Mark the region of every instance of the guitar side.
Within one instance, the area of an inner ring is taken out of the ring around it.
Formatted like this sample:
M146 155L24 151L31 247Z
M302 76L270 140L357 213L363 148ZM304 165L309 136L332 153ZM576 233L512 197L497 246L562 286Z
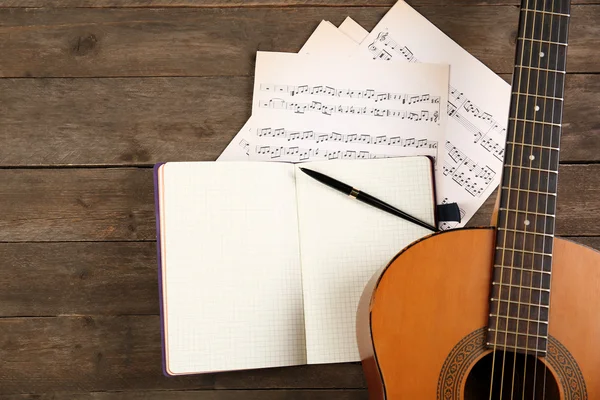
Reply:
M485 328L488 322L490 287L494 250L494 228L456 230L430 236L411 245L396 256L383 271L369 282L360 301L357 317L357 332L359 347L371 399L464 399L466 381L474 365L490 352L485 346ZM557 381L561 399L600 399L600 346L596 346L600 332L600 253L584 246L556 238L554 248L549 334L551 338L548 355L544 361Z

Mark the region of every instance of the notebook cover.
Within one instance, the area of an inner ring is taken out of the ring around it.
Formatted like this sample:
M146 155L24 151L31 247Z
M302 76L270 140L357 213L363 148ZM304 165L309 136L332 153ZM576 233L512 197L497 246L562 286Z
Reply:
M166 363L166 353L165 349L166 343L164 320L163 290L162 271L161 252L160 229L161 231L160 220L159 198L158 189L158 169L166 163L157 163L154 167L153 175L154 183L155 210L156 224L156 236L157 256L158 272L159 294L160 319L161 333L161 346L163 374L168 377L172 376L167 372Z

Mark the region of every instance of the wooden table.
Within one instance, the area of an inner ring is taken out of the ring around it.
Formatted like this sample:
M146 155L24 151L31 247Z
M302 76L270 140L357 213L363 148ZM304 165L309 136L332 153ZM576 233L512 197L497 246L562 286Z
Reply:
M348 15L370 30L393 3L389 0L0 0L0 295L0 399L30 399L41 393L43 399L200 399L221 400L258 399L366 399L365 381L359 364L312 366L174 378L161 376L152 168L154 162L178 160L214 160L249 116L255 51L260 50L296 52L323 18L338 24ZM573 7L562 146L557 233L600 249L600 1L577 0ZM518 13L517 0L413 0L411 4L471 53L509 81L512 68ZM470 225L488 224L492 203L490 199Z

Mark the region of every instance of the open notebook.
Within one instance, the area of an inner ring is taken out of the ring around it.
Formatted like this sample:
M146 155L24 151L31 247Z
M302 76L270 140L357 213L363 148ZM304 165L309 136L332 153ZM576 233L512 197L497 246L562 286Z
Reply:
M166 374L171 375L320 363L360 361L355 335L355 314L360 296L367 281L399 251L415 240L429 234L428 230L352 199L314 180L299 170L299 165L279 163L231 162L182 162L156 165L155 173L163 333L164 369ZM428 157L405 157L374 160L342 160L305 163L301 166L324 173L377 197L424 221L434 224L434 195L432 165Z

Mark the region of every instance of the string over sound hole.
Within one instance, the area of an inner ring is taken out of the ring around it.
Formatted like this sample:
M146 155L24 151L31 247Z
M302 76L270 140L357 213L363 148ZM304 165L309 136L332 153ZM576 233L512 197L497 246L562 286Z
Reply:
M515 399L538 400L560 400L560 394L557 382L551 370L540 360L534 356L519 354L511 353L498 350L495 357L490 353L477 362L469 374L465 383L465 400L479 400L483 399L500 400ZM490 386L493 390L490 398Z

